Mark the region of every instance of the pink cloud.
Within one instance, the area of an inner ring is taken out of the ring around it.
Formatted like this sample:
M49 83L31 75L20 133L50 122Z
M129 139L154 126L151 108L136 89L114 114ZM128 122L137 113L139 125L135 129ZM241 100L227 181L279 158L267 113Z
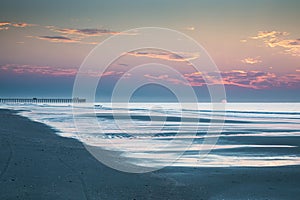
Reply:
M280 88L278 87L287 88L300 88L300 74L294 74L276 75L275 73L259 71L252 71L234 70L229 71L221 72L222 79L221 81L217 78L219 73L212 72L205 74L205 80L202 73L198 72L183 75L186 80L188 81L191 86L198 86L213 85L222 84L230 86L236 86L246 88L257 89L261 89ZM144 76L153 80L158 79L178 84L182 84L187 85L183 80L176 80L173 78L166 75L162 75L158 76L146 75L148 76Z
M240 61L246 64L252 64L250 65L255 64L263 62L262 61L261 62L260 57L252 58L253 57L248 57Z
M0 25L0 30L8 30L10 28L8 27L1 27Z
M11 24L11 23L7 21L4 21L0 22L0 28L2 26L6 26Z
M48 41L58 43L74 43L79 42L79 41L71 39L71 38L63 36L37 36L39 37L35 37L39 39Z
M43 40L54 43L62 43L79 44L89 44L90 46L90 44L94 45L99 43L97 42L89 42L83 41L79 38L74 38L76 39L68 37L59 35L51 36L45 35L47 36L26 36L30 38L35 38L41 40Z
M10 72L18 74L38 74L42 75L59 76L73 76L77 73L77 69L73 68L60 68L48 66L28 65L6 64L8 65L1 65L0 67L0 71Z
M176 61L183 62L193 60L199 57L199 55L198 53L182 52L181 52L177 54L169 52L165 52L150 50L147 50L143 51L139 51L129 52L124 55L128 55L136 57L145 57L155 59L159 59L171 61Z
M286 36L290 34L287 32L271 31L259 31L257 35L250 38L255 39L270 38L277 38L282 36Z
M65 28L59 29L55 28L51 30L55 30L53 31L57 32L69 35L73 35L90 36L98 36L109 35L113 35L120 34L120 32L114 31L107 29L92 28L80 29Z
M35 24L24 23L24 22L15 23L7 21L4 21L0 22L0 30L6 30L10 29L10 27L24 28L25 27L35 26Z
M34 74L52 76L76 76L76 75L79 71L75 68L65 68L48 66L28 65L8 64L4 65L0 65L0 72L9 72L17 74ZM124 72L112 71L105 71L101 76L101 77L110 76L120 76L124 74ZM83 75L94 77L100 77L99 73L91 71ZM126 77L130 76L126 73Z
M258 32L257 36L251 37L253 39L261 39L265 43L267 47L275 48L276 47L282 48L285 54L288 54L294 56L300 56L300 39L290 39L286 37L290 34L288 32L268 31L261 31L259 32Z
M11 26L18 27L23 27L21 28L25 27L28 27L35 26L35 24L23 23L14 23L10 25L13 25Z
M100 43L97 41L98 42L90 41L84 41L84 39L91 37L97 37L107 35L119 35L117 34L126 35L136 35L139 33L125 33L108 29L102 28L61 28L53 26L46 26L46 28L51 30L52 31L62 36L59 37L65 37L70 39L75 42L79 44L92 44L94 45ZM59 40L61 41L59 42L65 42L63 41Z

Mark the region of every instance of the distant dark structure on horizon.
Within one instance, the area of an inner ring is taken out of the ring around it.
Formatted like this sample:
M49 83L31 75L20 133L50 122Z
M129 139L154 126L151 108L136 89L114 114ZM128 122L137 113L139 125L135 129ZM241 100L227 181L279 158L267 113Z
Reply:
M35 103L85 103L86 101L86 99L76 98L69 99L61 98L0 98L0 103Z

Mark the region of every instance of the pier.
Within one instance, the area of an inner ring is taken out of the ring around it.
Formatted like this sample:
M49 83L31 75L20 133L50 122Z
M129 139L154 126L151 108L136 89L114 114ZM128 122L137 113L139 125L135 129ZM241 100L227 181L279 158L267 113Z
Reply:
M86 101L86 99L76 98L67 99L63 98L0 98L0 103L16 103L14 104L22 103L85 103Z

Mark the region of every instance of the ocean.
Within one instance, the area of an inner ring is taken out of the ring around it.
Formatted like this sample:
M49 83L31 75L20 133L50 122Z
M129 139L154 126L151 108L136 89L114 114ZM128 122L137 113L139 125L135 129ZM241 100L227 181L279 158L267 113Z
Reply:
M300 103L226 103L226 110L212 110L212 104L199 102L197 106L189 105L182 107L177 103L135 103L123 104L97 103L96 106L89 104L78 104L73 107L69 104L28 104L18 105L12 104L1 105L2 108L21 110L20 115L48 125L55 129L60 136L78 139L87 145L100 147L107 150L120 152L121 157L127 159L133 164L139 166L160 166L201 167L255 167L300 165ZM92 123L96 118L97 124ZM212 118L216 123L212 124ZM211 128L216 125L217 129Z

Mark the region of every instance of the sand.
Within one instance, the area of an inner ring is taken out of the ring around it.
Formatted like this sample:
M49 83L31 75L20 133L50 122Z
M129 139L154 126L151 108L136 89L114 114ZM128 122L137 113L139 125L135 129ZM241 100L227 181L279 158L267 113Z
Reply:
M170 167L154 172L143 174L132 174L120 172L109 168L99 162L84 148L83 144L74 139L59 137L54 130L47 126L17 115L15 111L7 110L0 110L0 200L13 199L103 199L209 199L296 199L300 197L300 166L251 168L188 168Z

